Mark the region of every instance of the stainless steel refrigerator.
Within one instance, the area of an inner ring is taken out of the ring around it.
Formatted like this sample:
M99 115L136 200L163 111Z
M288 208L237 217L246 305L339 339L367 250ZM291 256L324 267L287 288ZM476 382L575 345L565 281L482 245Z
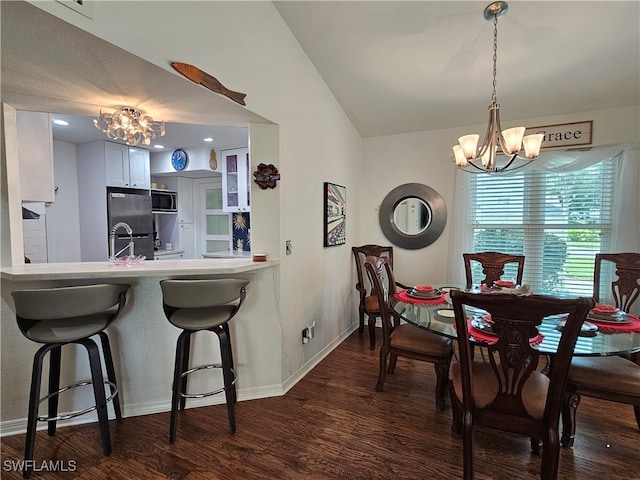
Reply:
M132 232L131 236L127 233L125 228L118 228L115 232L115 251L108 254L116 253L127 246L132 239L134 246L134 255L144 255L147 260L154 260L153 237L153 222L151 196L147 194L143 195L116 191L108 191L107 198L108 235L110 235L114 226L123 222L131 228ZM120 255L129 255L130 251L126 250Z

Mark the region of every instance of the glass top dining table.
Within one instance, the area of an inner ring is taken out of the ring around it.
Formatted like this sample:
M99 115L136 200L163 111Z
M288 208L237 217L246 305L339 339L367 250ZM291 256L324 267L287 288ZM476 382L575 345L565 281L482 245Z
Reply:
M390 304L395 313L399 315L401 319L422 329L451 338L456 339L455 321L451 304L445 302L436 304L426 303L417 303L396 298L391 298ZM574 351L574 356L600 356L635 353L640 351L640 332L619 332L605 333L599 330L594 333L590 331L589 336L579 336ZM536 345L540 352L547 355L553 355L557 350L561 334L558 325L562 318L561 316L545 317L538 329L543 336L542 342ZM483 344L484 342L471 338L474 343ZM437 287L445 290L458 287L444 287Z

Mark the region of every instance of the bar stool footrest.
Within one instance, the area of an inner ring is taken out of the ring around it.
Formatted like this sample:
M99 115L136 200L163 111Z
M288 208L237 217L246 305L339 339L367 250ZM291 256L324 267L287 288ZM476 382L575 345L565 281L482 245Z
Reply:
M180 396L184 398L202 398L214 395L219 394L226 391L228 387L224 386L224 387L214 391L203 393L180 393ZM182 373L180 377L185 377L194 372L207 369L219 368L223 368L222 364L210 364L208 365L204 365L192 368ZM229 387L233 386L237 379L237 375L236 371L232 367L231 371L233 375L233 379Z
M36 420L49 422L52 421L67 420L96 410L98 406L94 405L85 409L54 417L48 417L38 416ZM39 404L40 404L48 400L52 397L72 389L93 384L93 381L83 381L64 387L55 392L49 394L39 400ZM111 395L105 399L107 404L118 394L118 389L116 384L108 380L104 380L103 383L109 386L112 391Z

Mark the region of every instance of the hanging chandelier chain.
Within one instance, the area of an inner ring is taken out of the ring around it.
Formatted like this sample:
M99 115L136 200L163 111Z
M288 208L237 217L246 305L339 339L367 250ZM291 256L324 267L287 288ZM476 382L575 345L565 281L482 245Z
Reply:
M493 84L492 98L491 96L492 103L497 103L496 87L497 83L496 76L497 78L497 45L498 47L497 38L498 32L497 27L498 21L498 17L497 13L494 17L494 32L493 55L493 81L492 86Z
M494 27L493 48L493 76L491 102L489 106L489 120L484 139L479 143L480 135L476 134L464 135L458 138L458 144L453 146L453 160L459 169L471 173L494 173L521 168L526 164L539 156L544 137L541 133L525 135L526 127L519 126L502 130L500 118L500 107L497 101L497 58L498 36L498 18L508 12L508 3L503 0L496 0L485 8L483 15L485 20L489 21L493 20ZM525 163L513 163L517 160Z

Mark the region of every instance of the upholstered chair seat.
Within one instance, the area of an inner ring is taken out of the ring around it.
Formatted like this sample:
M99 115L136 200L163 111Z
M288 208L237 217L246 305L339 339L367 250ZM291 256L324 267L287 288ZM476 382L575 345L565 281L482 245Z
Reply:
M599 390L617 394L625 394L640 397L640 368L633 362L622 357L616 356L610 356L606 357L576 357L573 359L569 373L569 382L575 385L588 385L592 388Z
M473 387L475 407L479 409L483 409L490 405L496 397L499 388L497 379L491 365L487 363L474 362L472 365L474 382ZM549 378L540 372L534 371L531 375L523 387L522 392L522 402L530 416L536 420L542 420L545 408L545 404L549 385ZM460 367L460 363L454 363L451 368L450 373L450 378L457 397L462 399L462 381Z
M411 352L439 356L445 356L450 354L452 346L451 339L431 333L425 330L417 329L413 325L407 324L401 324L390 333L390 343L393 348Z

